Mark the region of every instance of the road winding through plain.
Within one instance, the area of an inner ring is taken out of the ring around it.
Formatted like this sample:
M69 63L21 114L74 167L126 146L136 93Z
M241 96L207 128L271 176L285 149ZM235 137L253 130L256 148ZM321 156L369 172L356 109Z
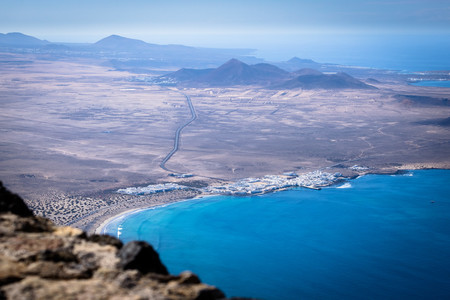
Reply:
M182 130L190 124L197 119L197 114L191 100L189 96L185 94L183 94L186 98L190 111L191 115L191 118L186 122L179 126L176 131L174 139L174 144L173 148L166 156L162 161L160 164L160 167L165 170L170 172L174 172L172 170L168 169L165 165L170 158L178 151L179 147L181 134Z

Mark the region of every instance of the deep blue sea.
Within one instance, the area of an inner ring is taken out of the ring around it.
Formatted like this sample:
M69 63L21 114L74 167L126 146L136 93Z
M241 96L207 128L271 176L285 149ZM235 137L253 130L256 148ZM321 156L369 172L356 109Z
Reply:
M325 188L319 191L304 189L298 189L250 197L237 197L217 196L183 202L155 209L146 210L112 222L105 229L111 234L117 236L118 226L122 228L120 237L124 242L137 239L145 240L153 244L171 273L178 273L184 270L191 270L200 276L202 281L216 285L229 296L244 296L265 299L450 299L450 170L422 170L403 175L369 175L350 181L344 185Z

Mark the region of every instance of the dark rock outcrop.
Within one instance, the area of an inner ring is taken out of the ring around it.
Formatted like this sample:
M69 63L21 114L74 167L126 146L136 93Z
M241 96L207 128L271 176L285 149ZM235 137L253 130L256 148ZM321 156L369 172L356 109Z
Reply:
M131 269L135 269L140 271L141 273L146 274L151 272L154 273L166 275L169 274L167 270L160 260L158 253L154 250L152 246L145 242L139 241L132 241L127 244L119 251L118 255L120 259L120 266L126 270Z
M0 182L0 213L9 212L24 217L33 215L32 211L30 210L21 198L17 195L10 192L4 187L2 182Z
M146 242L131 242L123 246L119 240L113 237L98 235L87 236L83 231L70 227L57 227L47 219L34 216L20 197L9 192L0 184L0 299L165 299L224 299L224 295L218 288L201 283L196 275L189 272L184 272L177 276L169 275L167 270L160 260L157 252Z

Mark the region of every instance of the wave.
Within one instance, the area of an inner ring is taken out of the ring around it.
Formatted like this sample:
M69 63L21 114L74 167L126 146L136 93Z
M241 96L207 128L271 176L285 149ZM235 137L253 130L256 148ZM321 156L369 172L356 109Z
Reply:
M401 174L397 174L389 175L394 177L397 176L406 176L410 177L414 176L413 172L408 172Z
M344 183L343 185L336 187L339 188L350 188L353 186L349 183Z

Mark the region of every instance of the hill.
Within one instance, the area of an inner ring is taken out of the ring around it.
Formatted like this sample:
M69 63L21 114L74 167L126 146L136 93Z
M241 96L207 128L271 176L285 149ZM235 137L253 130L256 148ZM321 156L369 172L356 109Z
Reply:
M20 33L16 32L12 32L14 33L10 33L4 34L0 33L0 46L24 47L29 47L44 46L48 44L51 44L47 41L38 39L34 37Z
M324 74L320 72L316 71L315 72L307 71L300 72L302 71L297 71L297 74L302 74L279 85L272 86L272 88L277 89L294 89L298 88L307 89L375 89L377 88L366 84L359 80L345 73L341 72L334 74Z
M304 68L293 72L291 73L298 76L313 75L322 75L323 73L317 70L309 68Z
M181 54L193 54L201 50L197 48L187 46L179 45L161 45L148 43L141 40L124 37L117 35L111 35L107 37L100 40L93 44L94 47L106 50L115 51L138 52L147 52L152 54L156 54L163 57L172 55Z
M160 77L160 79L183 85L218 86L253 85L251 84L262 85L266 85L275 83L286 79L290 76L289 72L283 70L273 65L262 63L253 65L249 65L237 59L232 59L217 68L211 69L181 69L175 72Z
M269 64L264 63L253 65L246 64L236 59L232 59L210 72L201 79L209 85L216 86L243 85L257 84L262 85L278 81L288 76L288 72L284 71L277 67Z
M160 77L163 78L169 78L174 82L193 82L200 81L202 77L206 76L214 70L213 68L205 69L195 69L183 68L179 70L170 74Z
M117 35L111 35L98 41L94 43L94 47L106 49L123 50L144 50L149 49L151 45L143 41L135 39L128 38Z
M297 57L293 57L287 61L275 63L274 64L279 67L290 72L293 71L300 69L308 68L309 69L319 69L322 67L322 63L318 63L310 59L302 59Z
M250 65L236 59L232 59L217 68L213 69L188 69L184 68L177 71L160 77L154 83L165 83L176 84L184 86L201 86L218 87L244 85L258 85L275 89L294 89L298 88L307 89L376 89L374 86L368 85L357 79L345 73L325 74L314 69L307 68L298 70L290 73L276 66L265 63Z

